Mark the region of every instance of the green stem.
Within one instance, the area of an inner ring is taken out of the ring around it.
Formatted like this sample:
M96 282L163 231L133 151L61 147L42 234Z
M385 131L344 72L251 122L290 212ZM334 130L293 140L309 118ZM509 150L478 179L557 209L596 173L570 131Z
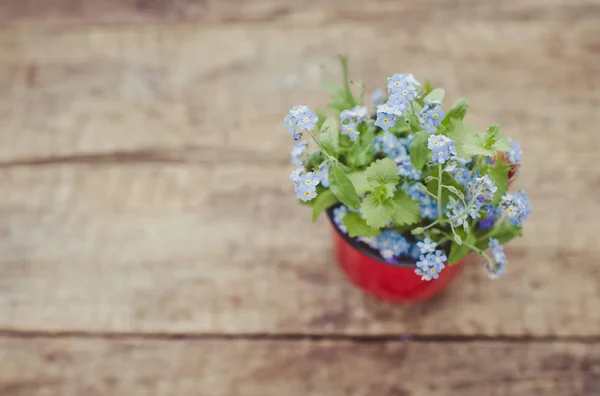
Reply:
M443 170L443 166L440 164L438 168L438 195L437 193L438 215L440 219L441 219L443 215L442 212L442 182Z
M313 140L317 145L320 149L323 154L333 163L337 163L337 159L330 155L324 148L316 138L314 134L309 131L309 134Z

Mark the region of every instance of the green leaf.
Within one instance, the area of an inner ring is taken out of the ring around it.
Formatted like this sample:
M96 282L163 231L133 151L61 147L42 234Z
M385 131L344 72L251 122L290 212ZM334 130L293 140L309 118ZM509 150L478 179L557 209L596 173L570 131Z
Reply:
M447 133L448 137L454 140L457 153L458 156L466 159L478 155L491 156L495 154L495 150L486 148L485 146L484 135L480 133L473 127L459 120L451 120L452 125L450 129Z
M394 208L394 212L392 218L395 224L399 226L408 225L414 224L420 221L420 209L419 204L415 201L409 196L402 192L397 192L393 200Z
M350 82L347 63L347 57L343 56L339 56L339 58L342 70L342 74L344 91L346 100L350 106L348 108L352 107L356 105L356 101L354 97L350 88Z
M369 226L364 219L361 218L359 214L353 212L349 212L343 217L343 222L345 226L349 236L353 238L361 236L362 237L370 237L379 235L380 231L378 228L374 228Z
M329 168L329 187L333 194L343 203L347 206L353 209L358 209L360 204L359 197L353 184L346 174L336 165L331 165Z
M331 206L338 202L338 198L329 190L325 190L318 194L313 204L313 208L312 221L315 222L322 212Z
M366 171L359 171L348 174L349 178L353 184L356 190L357 194L361 195L367 193L371 188L367 180Z
M503 163L501 159L497 160L493 167L488 165L489 166L482 167L482 172L488 175L494 183L497 188L497 190L491 202L492 204L496 205L501 199L508 189L508 173L510 169L509 165Z
M416 170L421 170L425 164L431 157L430 151L427 146L429 135L423 131L416 134L410 146L410 157L411 163Z
M358 142L354 143L351 145L346 158L349 165L354 168L359 168L370 164L373 160L374 155L373 152L373 146L374 130L371 128L366 128L366 130L360 133Z
M398 169L395 162L391 158L385 157L387 158L380 159L372 163L366 171L367 179L370 185L374 188L381 185L391 183L395 185L399 182L399 178Z
M438 88L436 88L429 92L425 98L425 100L442 102L444 98L445 94L445 93L444 89Z
M370 227L377 228L384 227L391 219L394 212L394 204L392 199L388 199L383 201L376 200L378 199L371 194L368 194L363 201L360 207L360 210L366 222Z
M511 147L510 143L501 131L499 125L493 125L488 128L485 134L484 138L485 144L485 148L501 152L510 151Z
M477 243L477 247L480 249L485 250L489 248L489 238L493 238L498 240L500 244L504 244L519 236L522 236L522 227L513 224L507 221L503 221L495 226L491 231L478 238Z
M442 122L442 125L447 127L451 124L451 120L463 120L466 114L468 107L468 103L466 99L460 97L455 103L451 109L448 112Z
M330 117L324 123L320 130L319 135L319 140L320 142L330 154L335 155L339 152L339 130L336 118Z
M475 234L468 234L463 241L462 245L457 244L456 242L452 242L452 244L448 261L449 265L455 264L465 257L469 253L471 249L465 245L467 244L471 245L475 245Z

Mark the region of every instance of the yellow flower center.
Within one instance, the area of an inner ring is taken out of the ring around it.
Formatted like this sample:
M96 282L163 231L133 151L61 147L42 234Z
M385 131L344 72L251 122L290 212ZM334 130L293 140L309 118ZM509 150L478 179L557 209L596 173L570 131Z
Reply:
M438 118L438 114L433 114L432 118L437 119Z
M435 273L435 269L433 268L431 268L430 271L433 275Z
M400 85L398 81L396 83L395 81L395 86L398 87Z
M310 197L310 192L308 191L307 191L303 194L308 197L309 195Z
M383 121L384 123L388 123L389 121L386 117Z
M434 144L436 146L440 143L437 141L435 141Z
M458 177L462 177L463 173L462 172L458 172L457 175Z

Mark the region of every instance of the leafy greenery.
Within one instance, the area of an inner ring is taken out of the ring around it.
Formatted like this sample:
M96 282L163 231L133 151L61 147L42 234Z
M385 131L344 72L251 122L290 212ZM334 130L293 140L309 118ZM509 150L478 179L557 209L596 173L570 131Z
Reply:
M330 189L337 198L345 205L353 209L358 209L360 205L360 201L355 188L348 176L336 164L329 167L329 177Z
M425 100L442 102L444 98L445 94L445 93L444 89L439 88L435 88L437 89L434 89L425 96Z
M353 212L349 212L343 217L343 222L350 237L368 237L377 236L380 232L379 228L374 228L369 226L364 219L361 218L359 214Z
M499 159L493 166L489 165L482 166L482 173L487 174L494 183L497 188L491 203L496 204L500 201L502 196L507 192L508 188L508 173L510 169L509 165L505 164Z
M461 245L453 241L450 250L450 254L448 258L448 262L450 265L458 263L461 260L472 250L469 246L474 246L476 238L474 234L470 233L462 238L463 240Z
M394 212L392 218L395 225L399 226L403 226L415 224L421 220L420 215L420 208L418 203L414 201L411 197L402 192L398 192L395 196L393 201L394 205Z
M363 200L360 207L360 211L368 225L375 228L380 228L385 226L391 219L394 212L394 204L393 199L390 198L382 200L378 200L373 194L368 194Z
M441 124L446 127L450 126L452 120L462 121L466 115L468 107L468 103L466 99L460 97L453 106L448 112Z
M507 221L500 222L493 228L488 232L478 237L477 242L477 247L483 250L487 249L489 244L489 238L493 238L498 240L500 244L504 244L510 241L516 237L522 236L522 228Z
M335 155L339 152L339 131L338 124L335 118L327 118L320 130L319 135L321 145L326 149L328 153Z
M380 159L372 163L366 171L367 180L373 189L383 184L391 183L394 185L399 182L399 175L397 167L395 162L391 159L386 157L387 158Z
M427 147L429 135L423 131L416 134L415 135L411 144L410 149L410 158L412 166L417 170L421 170L425 164L431 157L431 152Z
M322 191L314 200L313 206L312 222L316 221L322 212L339 201L337 197L332 193L330 189Z

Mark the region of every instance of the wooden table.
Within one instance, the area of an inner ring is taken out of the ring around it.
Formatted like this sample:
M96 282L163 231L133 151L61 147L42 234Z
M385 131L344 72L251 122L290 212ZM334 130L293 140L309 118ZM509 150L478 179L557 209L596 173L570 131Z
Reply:
M181 1L7 0L0 2L0 261L0 396L59 395L242 395L246 396L427 395L600 395L600 4L600 0L447 1L335 0ZM463 95L470 99L469 121L482 128L497 122L524 147L523 169L519 182L530 194L534 208L523 237L508 245L509 271L501 281L488 281L478 265L471 265L444 295L422 305L398 306L375 301L351 287L333 263L325 219L312 224L307 210L297 205L288 178L290 141L281 119L293 104L325 105L327 98L319 83L324 75L337 77L336 54L348 54L352 76L375 88L394 72L409 72L446 88L448 103Z

